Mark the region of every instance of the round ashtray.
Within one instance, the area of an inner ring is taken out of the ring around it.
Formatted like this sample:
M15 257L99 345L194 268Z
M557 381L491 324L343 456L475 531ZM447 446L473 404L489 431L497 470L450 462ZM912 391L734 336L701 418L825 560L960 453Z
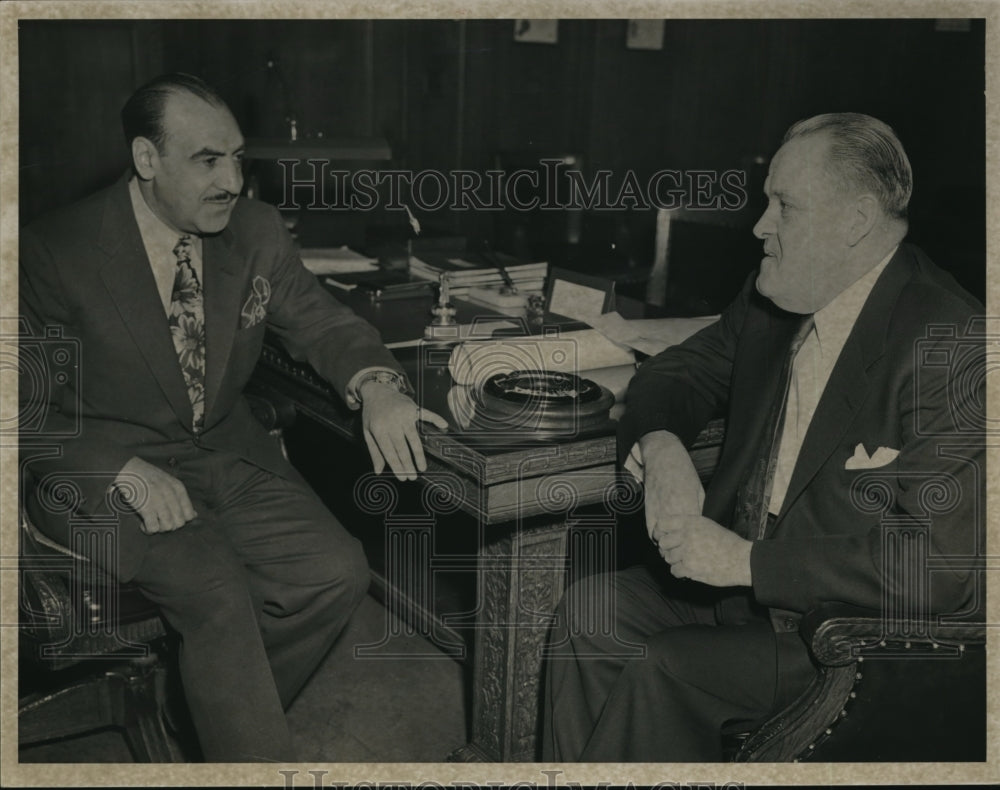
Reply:
M608 389L590 380L568 373L538 370L518 370L497 374L489 378L475 398L477 422L483 426L509 430L513 428L528 431L567 433L576 430L584 430L606 421L615 398Z

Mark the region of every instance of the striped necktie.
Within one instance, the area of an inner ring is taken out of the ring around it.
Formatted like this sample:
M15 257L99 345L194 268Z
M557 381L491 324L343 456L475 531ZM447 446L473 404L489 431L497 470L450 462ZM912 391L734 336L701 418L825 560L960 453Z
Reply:
M770 498L781 440L781 435L791 378L793 361L814 326L813 315L801 316L787 351L779 378L778 395L771 405L764 428L765 443L760 447L758 456L738 492L733 527L734 531L749 540L763 539L766 529Z

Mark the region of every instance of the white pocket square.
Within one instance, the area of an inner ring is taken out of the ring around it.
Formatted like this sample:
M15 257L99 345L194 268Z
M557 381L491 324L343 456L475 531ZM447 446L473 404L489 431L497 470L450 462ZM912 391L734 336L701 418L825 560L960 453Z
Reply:
M241 310L241 321L240 325L242 329L250 328L262 322L266 317L266 308L271 296L271 286L268 280L257 274L253 279L251 292Z
M862 442L855 447L854 455L845 462L845 470L859 470L880 468L894 461L899 454L899 450L881 446L869 457Z

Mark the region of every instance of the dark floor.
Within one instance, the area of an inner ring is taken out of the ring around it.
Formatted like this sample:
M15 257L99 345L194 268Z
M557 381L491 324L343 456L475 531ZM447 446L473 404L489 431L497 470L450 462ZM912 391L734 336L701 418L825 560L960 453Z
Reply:
M439 762L466 741L465 687L462 665L442 654L435 646L393 619L379 602L370 597L363 602L347 630L288 711L289 722L302 762ZM32 746L20 750L20 762L83 763L132 762L122 736L113 729L95 734ZM368 644L379 647L360 649Z

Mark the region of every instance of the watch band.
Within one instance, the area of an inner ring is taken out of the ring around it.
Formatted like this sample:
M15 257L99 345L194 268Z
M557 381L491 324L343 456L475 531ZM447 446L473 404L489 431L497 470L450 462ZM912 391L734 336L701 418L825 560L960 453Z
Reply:
M363 385L371 381L395 386L399 392L406 392L407 386L404 378L397 373L390 370L381 369L367 372L358 378L354 387L354 393L360 403L361 399L361 392Z

